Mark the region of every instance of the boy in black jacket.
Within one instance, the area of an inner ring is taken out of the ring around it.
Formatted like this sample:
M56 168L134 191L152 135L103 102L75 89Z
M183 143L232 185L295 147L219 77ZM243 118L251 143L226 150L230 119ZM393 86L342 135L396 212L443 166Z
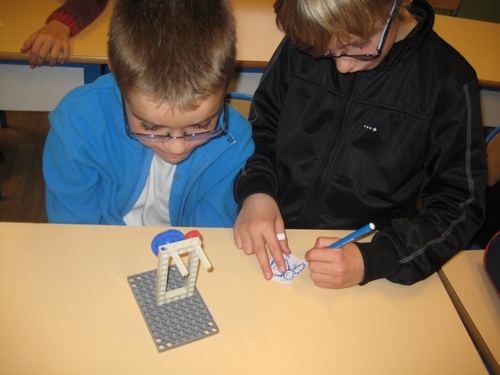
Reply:
M476 73L464 58L433 31L434 14L429 4L421 0L278 0L275 4L278 25L285 31L286 37L276 51L255 94L250 117L253 127L256 150L236 180L235 193L240 206L240 213L234 227L235 244L249 254L256 254L266 280L272 277L266 245L281 271L284 266L283 254L291 252L286 241L279 241L276 236L287 228L314 228L355 229L374 221L378 230L370 243L351 243L336 251L323 248L335 238L320 238L306 254L312 279L318 286L332 288L348 287L383 278L402 284L411 284L428 277L466 245L483 222L486 165ZM416 208L423 180L427 181L421 195L422 207Z

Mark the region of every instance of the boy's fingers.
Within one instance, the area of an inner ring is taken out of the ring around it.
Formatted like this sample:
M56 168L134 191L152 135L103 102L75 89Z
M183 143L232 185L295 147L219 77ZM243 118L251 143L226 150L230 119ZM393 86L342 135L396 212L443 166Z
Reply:
M279 241L277 237L272 237L267 243L270 252L275 262L278 269L282 273L286 271L287 267L283 257L283 251L282 253L281 242L283 241Z
M256 249L255 254L264 276L265 280L270 280L273 276L268 255L266 249L264 244L262 248L260 246Z

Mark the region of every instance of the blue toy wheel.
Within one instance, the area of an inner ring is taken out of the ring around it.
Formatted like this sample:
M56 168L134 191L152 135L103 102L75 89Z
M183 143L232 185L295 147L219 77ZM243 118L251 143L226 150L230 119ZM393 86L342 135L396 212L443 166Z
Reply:
M151 244L151 248L153 252L157 257L158 254L158 249L159 247L167 244L185 240L185 236L180 230L171 229L160 233L156 235L153 239Z

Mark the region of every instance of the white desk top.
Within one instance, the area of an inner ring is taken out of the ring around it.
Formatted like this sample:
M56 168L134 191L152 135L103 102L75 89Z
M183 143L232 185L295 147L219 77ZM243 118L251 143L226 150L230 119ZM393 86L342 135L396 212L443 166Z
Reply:
M484 251L475 250L462 252L445 265L440 273L444 283L458 311L495 374L500 374L500 301L485 273L483 266Z
M151 239L164 228L0 223L0 352L0 373L11 374L181 374L265 374L276 372L287 374L402 374L482 374L485 369L437 274L411 287L393 284L384 280L344 290L324 290L313 285L306 269L288 286L264 280L255 257L247 256L233 246L232 229L199 229L204 237L204 249L214 268L210 273L200 267L197 286L220 330L219 334L158 354L127 280L129 276L156 268L156 258L150 250ZM287 231L290 245L296 256L302 257L318 235L346 235L345 231L295 231Z

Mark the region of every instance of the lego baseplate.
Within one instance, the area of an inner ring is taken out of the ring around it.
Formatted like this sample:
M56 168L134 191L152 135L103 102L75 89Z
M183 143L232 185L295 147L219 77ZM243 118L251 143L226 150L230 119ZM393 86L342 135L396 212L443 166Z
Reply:
M155 301L156 279L156 269L146 272L127 277L131 288L152 336L158 351L162 352L197 340L219 333L219 329L216 323L196 287L193 296L158 306ZM176 266L170 266L168 277L168 290L184 286L184 279Z

